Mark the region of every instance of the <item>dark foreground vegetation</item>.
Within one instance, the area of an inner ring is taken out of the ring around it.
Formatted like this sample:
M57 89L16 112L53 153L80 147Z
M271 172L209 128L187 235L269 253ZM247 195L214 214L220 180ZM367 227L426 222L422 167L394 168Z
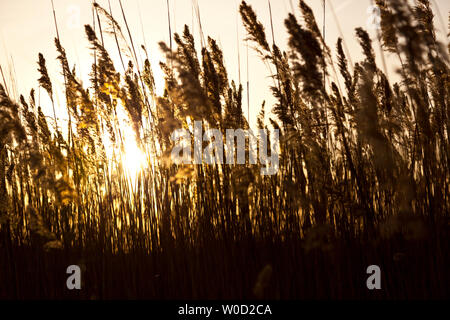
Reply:
M0 298L72 298L95 299L126 298L249 298L295 299L300 298L448 299L450 295L449 218L450 173L449 132L450 123L448 47L437 42L429 0L418 0L414 8L400 0L378 0L382 18L379 36L385 51L397 57L400 82L392 84L377 65L370 35L362 29L355 30L365 58L355 65L349 65L342 39L337 42L337 58L332 56L309 7L301 0L302 21L290 14L285 23L290 39L286 53L266 39L265 31L250 6L242 1L240 13L249 38L274 74L271 90L277 101L269 117L262 107L257 126L280 130L281 143L280 168L275 176L260 176L260 165L174 165L169 158L173 145L169 135L176 129L189 127L188 117L218 129L249 128L242 111L243 87L229 80L220 48L213 39L202 39L202 52L195 51L194 39L187 27L182 35L176 34L174 48L160 44L168 59L161 65L167 77L164 96L155 95L153 73L148 59L140 66L136 49L109 12L95 4L96 26L86 26L86 33L94 56L89 89L83 86L71 68L59 38L55 40L64 79L66 103L58 107L54 101L54 89L43 56L39 54L40 90L47 93L54 108L67 107L68 125L45 116L33 92L14 101L5 85L0 87ZM124 138L116 109L124 109L147 160L135 183L124 168ZM66 267L75 263L82 268L82 291L66 289ZM382 290L368 291L366 267L373 264L381 266ZM123 73L116 70L104 45L104 37L113 38L121 54Z
M337 241L327 251L319 250L304 251L304 242L296 238L287 241L275 240L259 241L253 238L236 241L213 240L208 244L196 248L183 244L168 243L164 246L165 252L157 251L150 254L144 250L136 250L129 253L103 253L99 246L90 246L83 249L46 252L25 246L16 246L12 255L6 256L6 252L2 250L1 262L2 272L0 279L3 284L0 298L41 299L245 299L441 299L449 299L449 274L448 235L439 237L431 237L421 241L381 241L370 243L361 243L354 241ZM78 264L82 270L82 290L66 290L66 267L71 264ZM372 264L378 264L382 272L381 290L368 290L366 286L366 267Z

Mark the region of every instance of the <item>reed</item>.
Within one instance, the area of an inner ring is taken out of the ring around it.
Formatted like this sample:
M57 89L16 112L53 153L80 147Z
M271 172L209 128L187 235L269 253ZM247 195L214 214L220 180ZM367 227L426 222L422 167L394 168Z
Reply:
M55 43L65 80L64 88L55 88L45 68L45 58L39 53L40 86L52 97L55 90L65 90L69 123L67 136L61 133L62 125L52 128L32 92L15 103L4 85L0 85L0 265L0 298L52 298L95 299L134 298L226 298L230 299L275 298L448 298L450 177L449 130L449 62L447 49L436 40L430 1L421 0L413 7L400 0L377 0L382 16L380 37L383 49L398 55L401 81L393 84L377 65L371 39L361 27L354 31L365 58L352 66L342 39L338 39L336 64L308 4L299 1L302 22L292 13L284 20L289 36L287 52L277 47L271 24L273 46L267 42L265 28L250 5L242 1L239 11L249 40L274 71L274 85L268 88L277 101L269 115L264 104L256 120L259 128L280 129L281 144L280 167L276 176L260 176L260 165L176 165L167 160L174 145L169 136L175 129L189 128L191 121L200 120L205 127L247 129L251 120L243 115L243 86L229 79L222 51L213 38L203 39L201 53L196 50L194 36L186 25L182 34L173 34L174 44L160 44L167 60L160 65L165 73L165 94L157 97L149 58L139 67L130 29L126 26L132 50L114 16L94 1L100 35L88 24L84 29L90 46L95 54L90 87L84 87L72 70L57 30ZM146 157L134 177L127 168L128 132L120 118L121 111L126 115L138 146ZM376 294L365 289L365 268L376 260L386 276L384 289ZM83 290L75 294L63 288L66 266L76 263L83 269ZM103 42L103 35L113 37L121 56L123 71L117 71ZM345 85L325 82L327 70L338 70ZM201 35L200 9L195 7ZM135 62L124 63L127 56Z

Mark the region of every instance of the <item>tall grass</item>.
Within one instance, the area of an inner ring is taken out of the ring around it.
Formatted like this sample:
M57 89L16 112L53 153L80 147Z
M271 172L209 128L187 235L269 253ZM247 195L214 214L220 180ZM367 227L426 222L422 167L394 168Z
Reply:
M123 36L118 22L104 9L95 4L100 30L111 29L119 51L133 58L119 73L93 26L85 26L86 36L95 55L90 86L85 88L70 65L59 37L54 41L64 76L67 111L72 119L67 129L57 124L56 113L51 124L36 101L33 92L16 102L11 99L4 86L0 84L0 266L1 298L57 297L106 298L372 298L449 297L449 241L449 71L448 50L437 41L429 1L421 0L413 7L401 0L377 1L382 13L381 34L383 49L397 55L401 82L392 84L377 65L371 39L366 31L358 27L355 32L365 59L350 67L340 38L337 43L337 57L333 57L308 4L299 2L303 23L290 13L284 22L289 36L287 52L267 41L265 31L252 8L243 0L239 10L248 37L266 63L273 66L274 87L268 88L277 100L271 116L267 116L263 105L257 121L259 127L281 130L280 172L273 176L260 176L259 165L174 165L169 158L173 145L169 135L176 129L189 127L191 121L200 120L207 126L218 128L249 128L243 112L242 86L229 79L221 50L215 40L208 38L197 53L194 37L186 25L182 34L173 34L174 45L159 44L167 59L160 64L165 73L165 94L157 97L149 57L140 67L128 25L129 41ZM126 144L119 110L126 113L139 147L146 153L147 161L134 182L123 161ZM83 290L75 294L64 289L65 268L72 263L83 267ZM383 272L383 290L375 293L365 289L366 266L379 263ZM47 72L43 55L39 55L39 84L52 99L55 89ZM329 70L340 73L341 83L324 84Z

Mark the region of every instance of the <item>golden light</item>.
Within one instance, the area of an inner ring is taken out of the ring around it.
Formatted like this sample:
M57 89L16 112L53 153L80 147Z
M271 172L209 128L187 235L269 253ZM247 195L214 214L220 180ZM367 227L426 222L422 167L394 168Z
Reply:
M117 110L119 129L121 131L116 133L117 145L112 144L111 138L108 133L105 133L102 140L105 148L105 152L109 163L111 164L109 173L111 174L118 168L117 165L121 166L130 183L130 186L134 188L136 184L138 176L144 169L148 167L148 158L146 154L139 146L136 140L136 135L123 110L119 107Z
M145 168L146 164L146 154L139 148L137 143L134 137L134 133L131 133L131 135L127 134L125 138L124 148L122 156L122 164L130 179L133 185L133 187L137 179L138 174Z

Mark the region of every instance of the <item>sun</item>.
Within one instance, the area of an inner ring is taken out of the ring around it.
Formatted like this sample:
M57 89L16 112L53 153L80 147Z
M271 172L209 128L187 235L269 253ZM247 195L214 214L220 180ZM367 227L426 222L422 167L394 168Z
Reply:
M118 120L120 131L116 133L117 144L112 142L109 133L105 132L103 135L102 139L107 159L110 164L111 174L120 167L121 167L133 188L135 187L139 175L144 169L148 167L148 157L145 151L140 148L136 138L136 134L126 117L126 116L122 110L118 109L117 112L119 116Z
M130 181L132 186L134 187L137 180L139 174L144 170L147 165L147 156L145 152L140 148L138 143L136 139L136 134L131 126L126 120L121 123L121 131L123 142L120 154L120 161L123 168Z
M124 140L129 140L124 143L122 158L122 164L132 183L136 181L138 175L145 167L147 158L145 153L140 149L135 139L134 140L134 133L130 138Z

